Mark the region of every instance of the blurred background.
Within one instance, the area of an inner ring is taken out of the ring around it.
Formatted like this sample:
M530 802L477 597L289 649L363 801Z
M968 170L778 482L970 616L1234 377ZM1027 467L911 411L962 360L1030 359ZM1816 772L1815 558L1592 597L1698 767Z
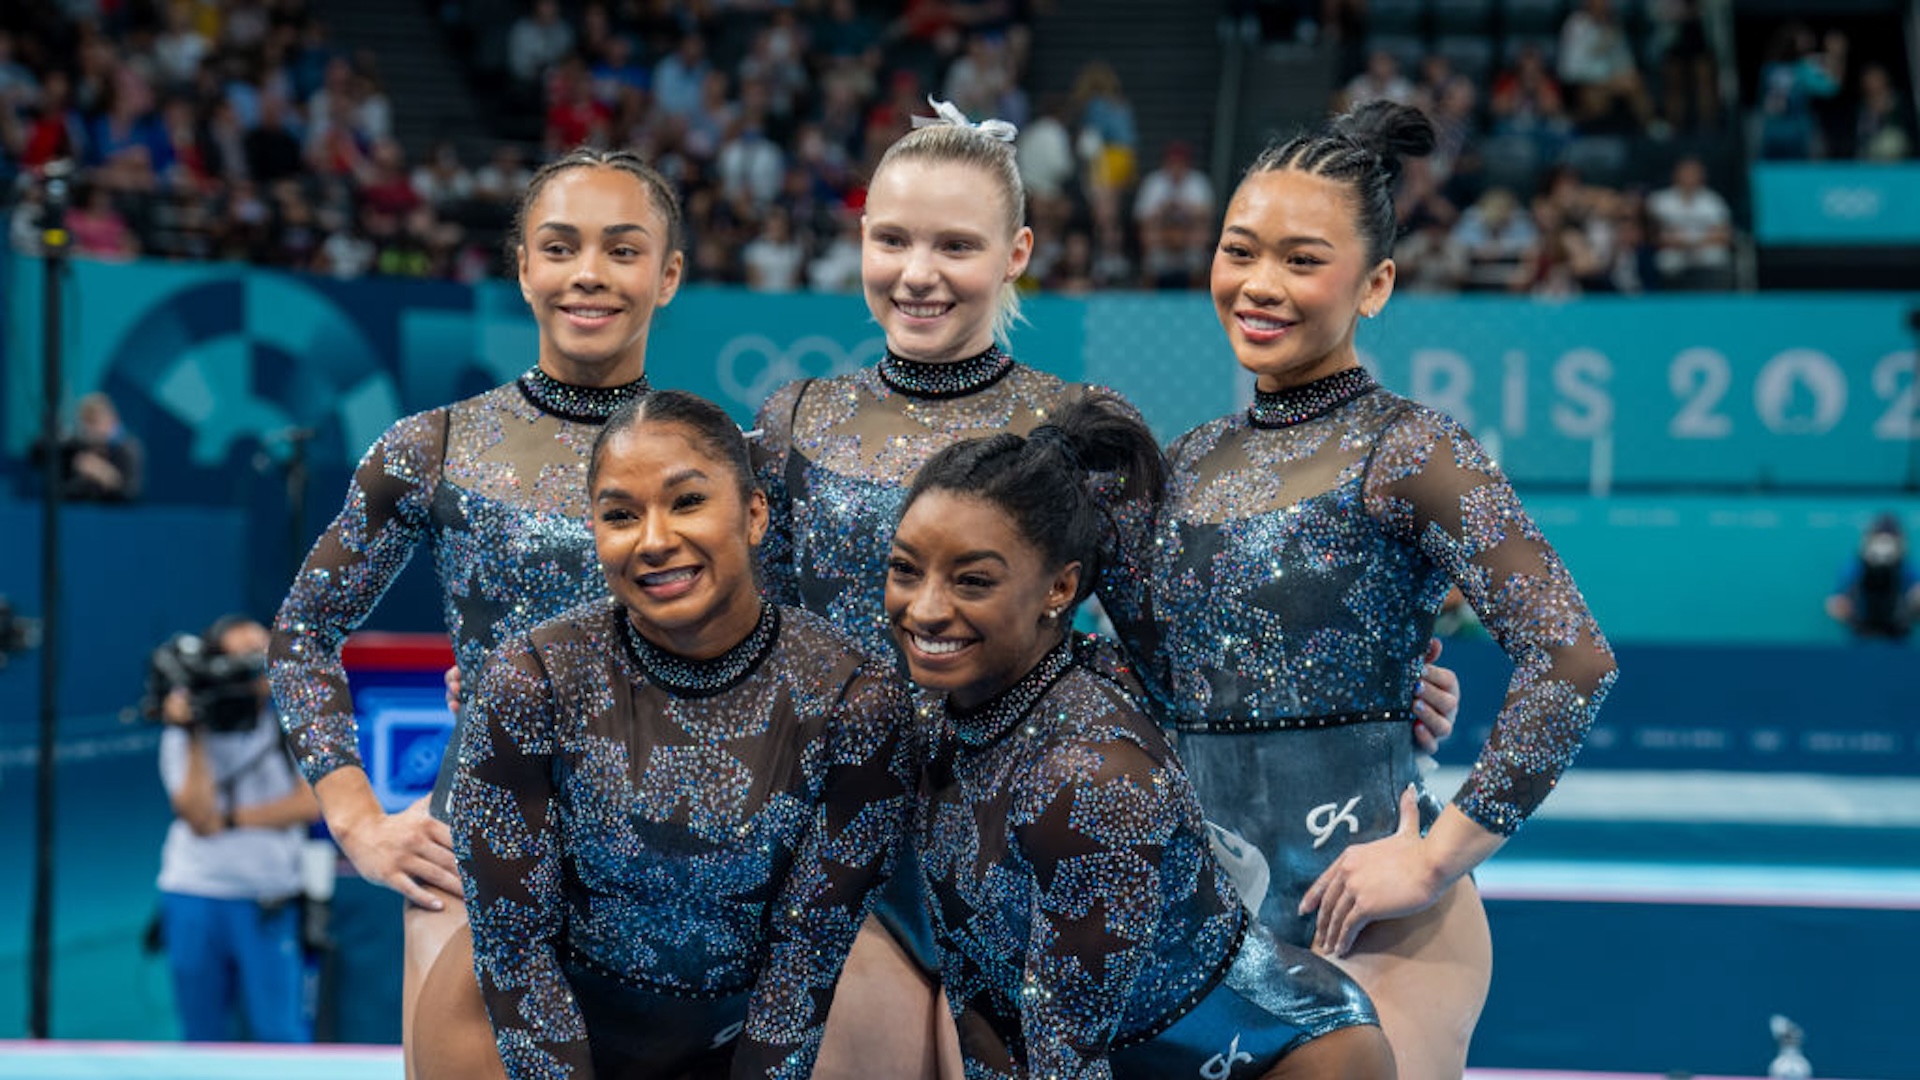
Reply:
M270 618L301 555L338 507L356 458L395 418L500 384L533 364L536 335L502 253L508 222L531 169L578 142L638 149L677 184L687 211L689 285L655 323L649 378L718 399L743 420L781 383L870 363L882 344L858 294L860 210L871 165L932 95L1017 123L1036 244L1015 353L1032 365L1122 390L1168 439L1249 399L1204 290L1221 209L1258 148L1349 103L1383 96L1428 110L1441 148L1403 178L1398 294L1358 343L1383 383L1455 415L1495 451L1617 646L1624 673L1581 760L1539 816L1482 873L1497 946L1494 987L1472 1051L1476 1069L1764 1075L1779 1052L1770 1017L1791 1017L1818 1076L1916 1079L1911 972L1920 968L1920 711L1913 703L1914 530L1920 527L1920 169L1915 122L1920 3L1903 0L847 0L7 0L0 8L0 327L0 730L0 902L0 1040L27 1035L40 662L28 621L46 613L40 545L42 366L52 337L62 356L60 453L111 464L65 471L50 1035L70 1040L171 1040L177 1035L164 958L143 946L169 807L154 764L159 731L134 709L154 647L229 610ZM397 1041L399 902L343 867L312 982L322 1040L379 1044ZM430 560L418 558L369 624L366 686L433 685L440 618ZM1446 657L1467 683L1460 735L1443 751L1435 790L1449 793L1499 705L1509 668L1466 608L1448 609ZM406 708L381 725L395 798L405 795ZM73 257L42 258L42 214L63 197ZM317 1075L354 1075L362 1059L340 1050Z

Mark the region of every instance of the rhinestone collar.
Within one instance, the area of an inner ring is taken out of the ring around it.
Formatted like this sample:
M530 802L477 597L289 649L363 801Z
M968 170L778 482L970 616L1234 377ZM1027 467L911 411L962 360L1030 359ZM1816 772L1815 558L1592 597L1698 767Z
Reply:
M583 387L561 382L536 366L521 376L517 383L525 397L535 406L552 415L576 422L602 424L623 404L649 391L650 387L644 376L627 384L611 387Z
M755 628L740 642L715 658L699 660L672 654L647 641L624 615L621 619L630 653L650 680L676 697L697 698L713 696L736 686L753 671L771 650L778 637L780 622L778 607L763 600Z
M1074 638L1069 634L1042 658L1036 666L1013 685L985 703L968 710L948 708L948 718L959 741L969 748L985 747L1001 739L1019 723L1075 662Z
M1318 417L1378 387L1378 383L1364 367L1354 367L1337 372L1309 383L1274 392L1258 391L1248 413L1251 423L1258 428L1284 428Z
M948 363L930 363L902 358L888 350L876 367L883 383L897 392L921 398L940 399L960 397L983 390L1005 376L1014 366L1013 358L995 344L976 356Z

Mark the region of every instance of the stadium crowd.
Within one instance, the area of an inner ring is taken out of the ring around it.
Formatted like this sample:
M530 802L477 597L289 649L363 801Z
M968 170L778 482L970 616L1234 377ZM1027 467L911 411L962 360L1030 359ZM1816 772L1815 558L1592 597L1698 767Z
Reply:
M510 272L500 244L514 200L538 161L580 143L635 147L680 187L693 279L774 291L857 288L863 184L879 154L936 95L975 117L997 116L1017 123L1037 242L1027 285L1070 294L1105 288L1190 288L1204 285L1221 190L1187 142L1172 141L1145 163L1131 107L1115 70L1095 61L1076 73L1070 95L1031 96L1034 10L1018 0L917 0L898 7L847 0L534 1L498 18L451 0L430 8L489 110L484 138L442 138L412 154L395 134L395 117L411 105L386 93L373 52L338 41L312 0L20 0L0 14L0 182L17 250L37 246L43 168L64 159L79 167L68 220L76 252L88 257L240 260L349 278L372 274L473 281ZM1440 152L1407 173L1399 257L1403 288L1548 293L1736 287L1739 222L1724 188L1744 156L1902 159L1915 151L1908 73L1849 61L1844 33L1784 22L1768 43L1751 101L1726 101L1727 42L1694 0L1634 2L1630 32L1613 0L1547 0L1541 32L1452 36L1392 21L1415 1L1323 0L1292 31L1342 42L1348 68L1332 106L1378 96L1423 107L1441 132ZM1650 140L1673 148L1652 166L1627 148Z

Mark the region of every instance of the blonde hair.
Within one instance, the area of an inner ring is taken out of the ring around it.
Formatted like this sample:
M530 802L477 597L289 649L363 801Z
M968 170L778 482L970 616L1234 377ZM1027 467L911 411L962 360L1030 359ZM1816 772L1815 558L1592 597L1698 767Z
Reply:
M895 161L919 161L937 165L954 164L979 169L994 179L1000 189L1005 207L1006 233L1010 240L1026 225L1026 195L1016 162L1012 139L1016 129L1003 121L986 121L978 125L966 123L953 106L935 102L940 119L915 118L916 128L892 144L883 154L873 172L874 182ZM1008 345L1010 328L1022 319L1017 284L1009 280L1001 285L992 327L993 338L1004 347Z

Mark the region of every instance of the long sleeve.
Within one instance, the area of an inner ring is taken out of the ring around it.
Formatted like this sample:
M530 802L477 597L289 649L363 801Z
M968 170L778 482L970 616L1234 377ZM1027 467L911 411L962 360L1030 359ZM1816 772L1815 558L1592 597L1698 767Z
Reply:
M792 449L792 418L807 383L806 379L786 385L769 397L760 410L754 427L761 433L751 446L756 479L766 494L769 506L769 524L758 553L763 595L774 603L796 607L800 602L797 575L797 539L794 502L787 483L787 471Z
M1613 654L1571 576L1524 508L1508 481L1474 438L1454 421L1430 410L1413 408L1384 432L1365 485L1367 511L1448 573L1514 664L1514 672L1492 733L1454 802L1471 819L1495 833L1510 836L1545 798L1578 751L1617 673Z
M274 621L269 670L273 693L302 772L313 783L340 767L361 765L352 700L340 656L343 640L369 616L428 531L431 500L439 477L447 420L445 411L437 410L403 419L387 431L362 459L349 485L344 507L310 551Z
M890 871L906 828L919 765L912 752L911 715L904 689L893 679L871 671L856 678L832 719L822 797L771 914L767 958L755 986L733 1069L735 1077L765 1076L803 1079L811 1074L838 975L868 910L870 894Z
M1160 878L1163 854L1180 821L1179 807L1169 793L1177 787L1150 756L1131 743L1116 740L1098 743L1070 742L1054 749L1035 779L1051 780L1017 796L1009 824L1034 878L1034 908L1023 976L1021 1024L1028 1075L1070 1078L1111 1076L1107 1054L1140 972L1149 961L1165 903Z
M469 705L450 804L450 823L472 929L476 972L508 1076L514 1079L593 1076L587 1029L560 961L559 948L566 924L561 824L554 782L558 738L556 696L541 662L520 642L504 647L489 660Z

